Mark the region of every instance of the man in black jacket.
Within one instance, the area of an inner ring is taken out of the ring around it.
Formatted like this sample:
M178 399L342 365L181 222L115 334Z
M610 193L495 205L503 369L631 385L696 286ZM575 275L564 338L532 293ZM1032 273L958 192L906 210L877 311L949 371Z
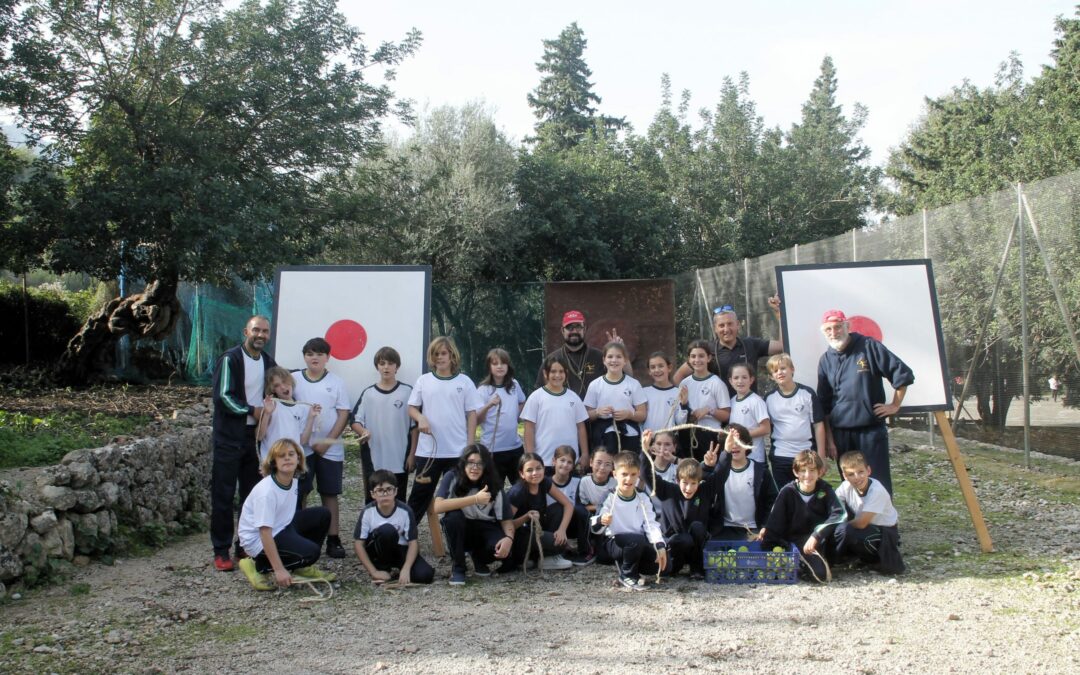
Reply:
M211 516L210 527L215 569L229 572L235 568L229 549L233 541L235 518L233 503L238 481L241 506L259 479L258 459L255 435L263 398L265 371L277 364L263 349L270 338L270 322L265 316L256 315L249 319L243 331L244 342L226 351L218 360L212 373L213 391L213 457L211 491ZM245 555L237 542L237 558Z

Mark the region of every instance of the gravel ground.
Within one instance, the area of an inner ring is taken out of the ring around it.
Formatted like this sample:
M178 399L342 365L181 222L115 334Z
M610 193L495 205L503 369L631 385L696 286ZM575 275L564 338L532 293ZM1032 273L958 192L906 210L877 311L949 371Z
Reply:
M589 673L703 670L791 673L992 672L1080 672L1080 471L1075 463L1048 460L1026 473L998 454L976 452L968 459L998 552L981 555L944 451L924 447L925 434L894 432L894 445L913 448L893 455L908 573L894 579L857 569L838 569L833 584L721 586L675 578L641 593L614 589L612 568L597 566L572 571L475 579L460 589L447 586L448 561L439 561L436 584L395 591L373 588L356 559L325 562L340 578L333 600L302 605L303 589L257 594L239 573L213 572L206 534L189 537L146 557L119 559L111 566L93 563L62 584L0 600L0 671L7 673L235 671L343 673L364 672L518 672ZM359 488L353 475L343 498L343 535L352 534ZM422 552L430 551L426 527L421 529Z

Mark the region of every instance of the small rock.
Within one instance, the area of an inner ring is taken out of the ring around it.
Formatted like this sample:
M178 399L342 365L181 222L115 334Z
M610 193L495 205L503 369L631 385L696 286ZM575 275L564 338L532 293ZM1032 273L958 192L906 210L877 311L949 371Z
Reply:
M184 610L182 610L179 614L179 620L182 621L188 621L190 616L188 611Z
M121 642L123 638L119 630L111 630L105 637L105 642L111 644L117 644Z
M90 558L85 555L76 555L72 561L75 566L82 567L88 566L90 563Z
M11 599L16 601L21 600L22 597L21 593L16 592L11 594Z
M49 654L56 653L58 650L54 648L47 645L39 645L33 648L33 652L40 654Z
M961 617L958 614L952 613L948 615L947 619L950 621L959 621Z
M387 667L385 663L384 663L380 661L375 663L373 668L373 672L377 672L383 670Z

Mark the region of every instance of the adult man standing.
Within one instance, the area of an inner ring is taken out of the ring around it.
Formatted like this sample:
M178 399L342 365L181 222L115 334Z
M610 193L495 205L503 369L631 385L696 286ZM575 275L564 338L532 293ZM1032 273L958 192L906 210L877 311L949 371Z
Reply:
M213 388L213 457L211 484L211 516L210 529L215 568L220 571L231 571L235 567L230 555L235 519L233 501L238 481L241 506L260 478L256 445L256 424L261 414L266 370L277 365L263 350L270 337L270 322L265 316L255 315L248 320L243 331L244 342L224 352L215 365L212 376ZM237 541L236 550L238 559L244 554Z
M827 454L834 459L848 451L857 450L862 452L873 472L873 476L892 494L886 419L899 410L908 386L914 382L913 372L906 364L874 338L851 332L846 315L841 310L827 310L822 317L821 326L829 347L819 360L817 393L825 415ZM887 378L894 389L893 402L886 404L882 378Z
M736 392L729 382L730 367L737 363L747 363L755 373L760 358L781 353L784 348L782 340L770 340L754 336L738 337L741 323L733 306L724 305L713 310L713 327L716 340L711 341L713 354L709 369L720 377L728 388L730 397L734 397ZM678 384L692 373L689 364L684 362L673 376L673 383ZM780 301L778 294L768 298L768 303L779 323ZM756 379L751 389L757 393Z
M563 345L547 356L561 356L568 365L566 388L574 392L582 399L590 383L605 372L602 351L586 344L586 327L584 314L577 310L570 310L563 314L561 326ZM535 389L545 385L542 368L536 379ZM616 335L609 335L609 339L617 339Z

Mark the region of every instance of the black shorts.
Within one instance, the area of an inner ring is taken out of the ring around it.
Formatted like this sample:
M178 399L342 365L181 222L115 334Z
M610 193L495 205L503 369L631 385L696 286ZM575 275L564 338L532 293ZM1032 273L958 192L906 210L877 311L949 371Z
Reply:
M300 486L301 492L305 494L311 493L314 482L320 495L336 496L341 494L343 482L343 469L344 463L340 461L327 459L316 452L306 458L307 472Z

